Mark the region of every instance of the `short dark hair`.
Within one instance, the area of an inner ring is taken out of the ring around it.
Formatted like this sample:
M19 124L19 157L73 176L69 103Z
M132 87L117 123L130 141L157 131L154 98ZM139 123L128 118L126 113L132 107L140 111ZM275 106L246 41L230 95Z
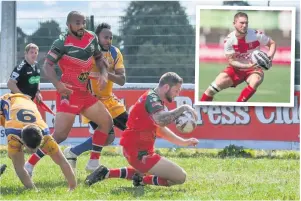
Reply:
M67 24L70 24L71 20L74 15L79 15L83 16L83 14L78 11L73 11L69 12L69 13L67 17Z
M181 84L183 83L183 79L177 74L173 72L168 72L164 74L163 74L160 79L159 82L159 87L161 87L166 84L168 84L170 87L175 86L175 85L180 83Z
M21 133L21 137L26 146L33 149L37 148L41 143L42 139L42 132L40 128L38 126L34 125L29 125L23 128Z
M100 32L104 29L111 29L111 26L107 23L102 23L100 24L96 27L96 28L95 32L97 36L98 36Z
M244 17L248 19L248 15L246 13L242 12L239 12L235 14L234 17L234 22L237 18L241 17Z

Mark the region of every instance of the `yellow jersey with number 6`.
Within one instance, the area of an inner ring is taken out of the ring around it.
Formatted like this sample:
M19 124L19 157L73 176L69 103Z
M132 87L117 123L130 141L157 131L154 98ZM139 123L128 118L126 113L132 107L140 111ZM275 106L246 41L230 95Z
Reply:
M5 127L5 132L6 136L12 134L21 137L21 132L24 126L31 124L34 124L41 128L43 135L49 135L50 133L48 126L43 119L36 105L29 96L22 94L18 93L16 94L6 94L0 97L0 110L1 126Z

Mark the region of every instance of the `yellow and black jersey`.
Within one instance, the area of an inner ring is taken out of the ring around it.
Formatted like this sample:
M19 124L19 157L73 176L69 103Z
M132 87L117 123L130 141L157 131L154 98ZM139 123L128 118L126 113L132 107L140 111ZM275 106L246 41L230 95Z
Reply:
M111 46L109 51L102 51L102 52L104 56L108 61L109 65L108 71L110 72L115 70L124 68L123 58L122 54L118 48L114 46ZM100 90L100 87L98 81L99 80L91 79L89 81L89 87L91 91L92 94L95 95L100 98L108 98L113 96L113 91L112 93L113 87L113 82L109 80L106 86L103 90ZM96 66L94 58L92 64L93 67L90 73L91 78L92 77L96 77L98 76L93 76L93 74L98 74L99 72L98 68Z
M5 128L6 137L10 134L16 135L21 137L21 132L24 126L34 124L41 128L43 135L49 135L50 133L48 126L43 119L35 103L31 99L31 97L20 93L14 94L8 94L4 95L0 97L0 125Z

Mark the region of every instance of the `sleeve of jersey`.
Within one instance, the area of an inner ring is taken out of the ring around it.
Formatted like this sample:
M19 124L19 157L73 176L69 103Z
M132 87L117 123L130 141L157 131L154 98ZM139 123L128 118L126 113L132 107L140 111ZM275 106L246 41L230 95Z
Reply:
M22 66L18 66L14 68L10 76L10 79L17 81L19 81L22 69Z
M57 63L59 59L63 56L64 52L64 41L62 39L58 39L54 41L52 45L50 50L49 51L46 56L46 59L52 62L53 63Z
M230 54L234 54L235 52L235 51L231 43L231 40L228 38L226 38L224 42L224 54L226 55Z
M153 94L152 94L148 96L146 100L145 106L146 110L149 114L153 114L161 110L164 110L164 107L161 102L158 96L157 96Z
M267 45L270 39L269 37L264 34L264 33L260 31L256 31L257 40L258 40L261 46L263 46Z
M124 68L123 57L122 52L121 54L120 50L117 50L117 58L115 62L115 69L120 69Z

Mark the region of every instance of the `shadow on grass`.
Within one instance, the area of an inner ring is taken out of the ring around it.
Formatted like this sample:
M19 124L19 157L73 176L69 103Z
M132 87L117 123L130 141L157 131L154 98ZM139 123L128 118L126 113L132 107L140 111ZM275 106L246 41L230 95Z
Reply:
M144 196L145 192L145 187L140 186L138 187L120 187L112 189L111 190L111 194L116 195L118 195L122 193L130 193L134 196L132 197L139 197Z
M65 187L67 190L68 185L66 181L62 180L58 181L41 181L35 182L36 187L41 190L47 189L51 189L59 187Z
M150 186L141 186L137 187L119 187L112 189L111 190L111 194L115 195L119 195L123 193L128 193L132 194L133 197L140 197L144 196L146 192L152 194L162 190L163 187L163 189L168 194L162 194L161 193L160 198L170 198L171 194L180 192L182 193L186 193L187 191L186 189L169 187L159 186L152 186L150 189Z
M35 190L31 189L26 189L25 187L21 186L20 187L12 186L6 187L8 186L0 186L0 194L4 196L7 195L19 195L23 193L26 193L30 191L35 192ZM51 182L44 181L42 182L35 182L35 186L37 187L39 191L49 190L60 187L66 187L67 190L67 185L66 181L54 181L56 182L51 181ZM1 185L3 185L2 183Z
M22 192L27 192L31 190L26 189L23 187L17 187L13 186L5 187L6 186L2 187L1 185L0 189L0 193L2 196L9 195L16 195L24 193Z

